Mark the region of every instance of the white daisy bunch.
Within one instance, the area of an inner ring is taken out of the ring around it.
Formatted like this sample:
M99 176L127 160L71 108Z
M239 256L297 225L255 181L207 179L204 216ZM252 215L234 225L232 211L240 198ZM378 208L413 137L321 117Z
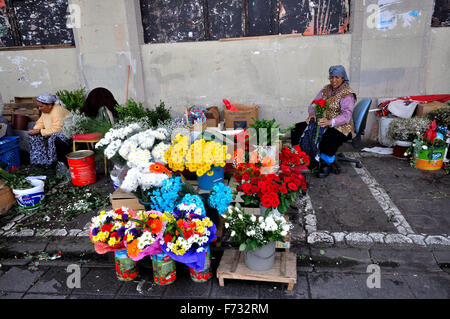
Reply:
M91 220L92 223L90 227L91 230L95 228L100 228L111 221L117 220L120 215L116 213L115 213L114 209L109 211L101 211L99 215L93 217ZM118 221L117 226L121 225Z
M163 142L161 142L158 144L153 148L151 153L154 161L160 163L164 165L167 165L167 161L165 159L165 152L169 149L170 145Z
M144 169L138 167L134 167L129 170L120 187L120 188L126 192L135 192L139 186L143 190L147 190L154 187L161 187L164 180L169 178L169 176L165 174L157 173L152 173L148 170L151 163Z
M180 211L188 212L192 212L197 215L202 215L202 211L201 207L199 207L194 203L192 203L188 205L185 203L181 203L177 206Z
M151 245L156 241L157 235L158 234L152 234L151 232L147 231L146 232L142 232L144 233L138 238L138 243L137 245L138 249L142 250L147 247Z
M266 216L256 216L252 214L247 214L238 204L235 206L229 206L227 211L222 216L225 220L225 227L230 233L230 241L240 244L240 250L246 250L259 248L271 242L278 241L283 241L293 226L280 214L271 213Z
M121 149L122 145L127 138L133 135L142 130L142 126L137 123L133 123L129 125L124 127L119 127L110 129L105 135L95 146L96 149L106 147L104 151L105 156L109 159L115 156L120 149Z
M137 167L143 168L148 166L155 156L157 158L156 163L160 159L164 160L165 144L161 145L162 142L158 143L156 151L154 152L156 156L152 155L154 147L157 141L164 141L167 137L167 130L163 128L155 130L150 129L133 135L124 141L119 150L119 154L127 163L128 167L132 168ZM166 163L161 162L162 164Z

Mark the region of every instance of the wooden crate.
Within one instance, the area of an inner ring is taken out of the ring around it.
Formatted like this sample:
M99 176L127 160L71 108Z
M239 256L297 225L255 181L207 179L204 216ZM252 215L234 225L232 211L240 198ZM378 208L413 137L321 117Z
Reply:
M0 215L6 214L12 207L16 202L16 200L12 191L11 188L5 185L4 181L0 180Z
M252 280L257 281L276 282L288 284L287 290L292 290L297 281L297 273L296 256L294 253L284 252L276 252L275 257L274 266L270 269L266 271L257 271L249 269L245 264L244 257L244 253L236 249L230 249L224 251L216 274L219 281L219 285L223 287L224 285L224 279Z
M14 97L14 102L17 103L32 103L36 104L37 100L37 97Z
M112 205L112 209L118 209L122 207L126 207L136 212L140 210L145 210L145 207L141 204L139 202L138 198L134 195L130 193L128 193L119 188L117 188L110 197L110 201Z

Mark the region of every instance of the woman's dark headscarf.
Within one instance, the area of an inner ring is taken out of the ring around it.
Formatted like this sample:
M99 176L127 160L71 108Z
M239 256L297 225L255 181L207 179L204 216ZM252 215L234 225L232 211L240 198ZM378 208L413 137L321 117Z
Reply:
M98 113L99 107L105 106L111 111L114 117L117 117L117 113L114 106L118 104L113 95L109 90L105 88L100 87L94 89L89 93L83 106L81 109L82 113L89 117L96 117Z

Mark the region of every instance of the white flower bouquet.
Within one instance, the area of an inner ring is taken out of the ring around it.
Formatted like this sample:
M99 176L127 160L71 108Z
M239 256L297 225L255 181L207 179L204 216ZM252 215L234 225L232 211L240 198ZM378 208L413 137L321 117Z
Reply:
M289 232L292 226L283 216L272 213L265 217L245 213L238 204L235 206L229 206L228 211L221 216L225 219L225 227L230 233L230 241L239 244L239 249L242 251L254 250L258 248L262 247L271 242L278 241L284 242L285 237Z

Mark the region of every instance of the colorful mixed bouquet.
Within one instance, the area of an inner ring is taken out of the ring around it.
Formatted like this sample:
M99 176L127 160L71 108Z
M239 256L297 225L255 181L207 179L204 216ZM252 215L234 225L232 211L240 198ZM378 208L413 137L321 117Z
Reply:
M123 241L125 234L126 226L129 221L130 217L134 212L127 208L123 207L119 209L107 211L104 210L99 213L99 215L92 218L92 223L89 230L89 235L91 240L94 244L97 253L102 254L111 251L121 250L124 249L124 245Z
M415 158L419 158L419 154L423 151L428 151L428 159L431 160L433 156L433 152L437 150L445 149L447 145L444 139L444 132L446 132L446 128L438 128L435 119L430 125L425 133L422 135L418 131L416 137L413 142L413 143L405 153L405 156L413 155L411 165L415 166Z
M260 163L255 164L251 163L242 163L238 165L234 176L238 184L235 190L243 193L241 197L244 201L244 205L261 205L266 208L266 214L273 209L277 209L281 214L286 212L290 202L294 201L295 199L302 190L306 190L306 183L304 178L300 171L302 167L301 164L309 164L308 156L300 150L299 145L291 149L285 146L280 154L280 168L277 173L263 174Z
M231 188L227 186L222 183L216 183L212 188L209 198L209 204L210 206L218 211L219 215L221 215L227 210L230 203L232 202L233 198L231 191Z
M317 124L319 120L324 117L325 113L328 108L329 105L327 100L323 99L319 99L317 100L313 100L312 103L312 107L316 114L316 118ZM316 136L315 141L317 144L318 134L319 136L320 127L321 126L317 125Z
M163 234L168 217L158 211L148 211L140 213L132 217L126 227L125 234L125 244L128 256L135 261L138 261L148 255L154 255L162 252L159 242Z
M160 242L162 250L173 259L177 261L185 264L195 270L201 271L204 269L206 256L206 246L216 238L216 227L213 222L209 218L202 214L202 209L193 203L189 204L183 202L172 212L172 217L168 222L165 229L163 237Z
M225 228L231 232L230 239L232 242L240 244L239 250L243 251L254 250L274 241L279 241L283 242L286 236L292 227L292 225L286 221L284 217L275 214L271 214L265 217L245 213L238 204L235 206L230 206L223 216L225 220Z
M205 174L214 174L210 171L212 167L224 167L227 159L232 158L227 152L227 146L214 141L206 141L203 139L196 139L193 144L188 145L189 140L187 136L183 136L179 133L165 154L165 158L168 163L169 168L174 171L183 171L186 167L190 172L195 172L198 176L202 176Z

